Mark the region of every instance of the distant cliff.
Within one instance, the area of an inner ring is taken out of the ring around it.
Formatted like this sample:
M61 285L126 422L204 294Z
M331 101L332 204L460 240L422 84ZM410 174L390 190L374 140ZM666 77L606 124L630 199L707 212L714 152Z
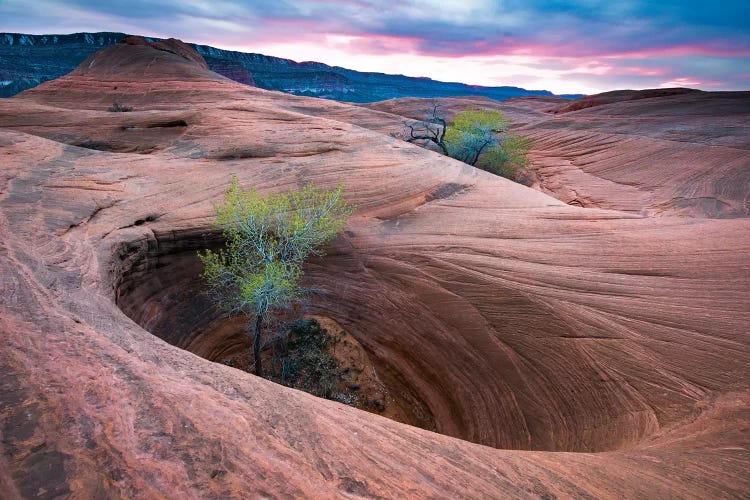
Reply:
M7 33L0 33L0 97L7 97L37 85L45 81L57 78L72 71L81 62L99 49L116 43L126 35L119 33L81 33L66 35L30 35Z
M298 63L291 60L258 54L224 50L205 45L192 45L205 59L210 69L231 79L246 84L294 94L361 103L379 101L399 97L443 97L476 95L502 100L514 97L534 95L551 96L551 92L543 90L527 90L512 86L486 87L436 81L431 79L379 73L365 73L315 62ZM0 97L8 97L48 80L57 78L71 71L86 58L103 47L115 44L127 34L121 33L102 32L62 35L35 35L12 33L0 33Z

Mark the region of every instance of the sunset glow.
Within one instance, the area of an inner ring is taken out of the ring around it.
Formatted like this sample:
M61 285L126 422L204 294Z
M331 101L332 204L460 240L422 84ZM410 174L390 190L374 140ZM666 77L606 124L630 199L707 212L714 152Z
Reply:
M750 34L750 9L747 2L727 1L710 3L689 1L635 2L612 2L585 0L571 2L466 0L459 3L439 0L383 1L355 0L286 2L282 1L172 0L117 2L43 0L31 3L19 0L0 2L3 31L35 33L68 33L82 31L119 31L157 37L168 37L235 50L261 53L301 61L312 60L362 71L394 73L487 86L512 85L530 89L544 89L559 93L590 93L622 88L644 88L688 86L710 90L750 89Z

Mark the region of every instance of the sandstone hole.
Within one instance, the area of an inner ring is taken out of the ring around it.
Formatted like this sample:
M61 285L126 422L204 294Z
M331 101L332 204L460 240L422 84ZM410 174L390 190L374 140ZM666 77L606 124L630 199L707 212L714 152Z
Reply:
M385 392L384 405L353 406L405 423L495 448L591 452L606 451L632 445L651 433L655 427L655 416L637 406L637 402L623 403L623 393L619 387L598 380L596 372L586 367L584 358L575 358L577 376L533 379L536 389L526 393L521 392L528 381L517 381L503 363L489 365L483 360L466 366L447 339L430 338L428 344L414 344L414 333L410 338L403 330L392 336L389 327L372 318L385 316L372 313L370 304L363 302L371 291L353 295L348 286L364 278L358 274L359 257L332 252L320 261L310 263L308 286L327 287L326 294L311 298L308 312L324 319L352 325L363 330L348 332L366 355L358 358L360 372L373 370L380 388ZM222 240L219 234L196 230L146 233L146 238L123 243L115 252L113 272L118 278L115 288L117 303L124 313L148 331L173 345L217 363L244 354L249 359L251 341L246 332L247 319L229 317L214 307L199 276L203 267L195 252L200 249L220 247ZM413 307L402 308L405 315L395 317L396 324L409 321L423 323L428 320ZM463 375L478 384L459 393L448 378ZM520 414L502 413L497 409L509 399L517 402ZM523 341L538 343L528 348L544 353L545 341L529 334ZM436 363L455 363L434 376L428 370ZM516 318L534 331L533 317L524 315ZM509 303L511 308L527 304L517 298ZM501 390L492 385L496 379L508 384ZM496 293L497 289L471 289L478 293ZM601 404L591 409L591 398L597 398ZM373 345L371 335L382 335ZM466 355L477 355L468 345ZM505 322L515 319L510 310ZM575 356L575 351L568 350L564 356ZM388 296L389 289L375 288ZM582 383L590 388L581 392ZM364 390L360 394L373 394Z
M216 249L222 245L223 239L216 233L193 233L172 238L149 239L145 244L136 243L122 245L116 258L123 266L116 290L116 301L122 311L147 331L175 346L191 352L208 360L220 363L250 355L252 342L246 331L249 319L242 317L231 317L217 308L204 292L204 285L199 276L203 266L197 256L197 250L208 248ZM358 354L346 368L352 370L364 383L361 392L356 388L360 397L358 408L376 413L401 422L435 431L434 419L429 410L401 376L364 349L352 336L347 334L347 338L357 344ZM312 298L310 306L305 309L306 316L314 314L329 331L338 326Z

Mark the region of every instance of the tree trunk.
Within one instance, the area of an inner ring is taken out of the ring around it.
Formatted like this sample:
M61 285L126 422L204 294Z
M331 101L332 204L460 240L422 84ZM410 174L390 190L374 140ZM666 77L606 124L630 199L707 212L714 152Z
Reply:
M255 330L254 334L253 347L255 367L255 374L260 377L264 376L263 375L261 359L261 351L262 315L257 315L255 323Z

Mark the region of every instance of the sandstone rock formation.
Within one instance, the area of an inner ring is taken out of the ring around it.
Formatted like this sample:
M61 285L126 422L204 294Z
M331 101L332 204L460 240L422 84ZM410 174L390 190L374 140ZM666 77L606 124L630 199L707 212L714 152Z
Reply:
M748 496L750 393L750 227L747 216L747 97L680 96L603 106L555 117L544 113L550 102L508 102L528 122L521 128L537 140L533 157L541 188L563 201L384 135L402 119L391 113L249 88L209 72L194 56L123 43L98 52L69 75L0 102L0 487L3 497L252 497L257 496L518 497L733 497ZM237 324L217 314L200 294L195 250L219 242L211 223L212 208L233 174L262 191L291 189L309 182L331 187L345 180L347 196L359 209L326 257L310 264L306 278L319 290L311 311L337 321L367 349L381 373L434 424L435 433L291 390L208 360L242 347ZM106 113L113 100L135 106L132 113ZM580 206L568 206L567 190L579 192ZM684 172L663 164L677 154ZM718 199L714 210L696 198Z
M622 101L635 100L686 94L700 92L699 90L687 88L668 88L637 90L619 90L601 93L588 96L570 101L562 102L546 111L554 114L571 112L583 109Z
M569 204L587 207L609 208L646 215L669 214L716 218L747 217L750 213L746 200L750 177L750 92L704 92L687 89L653 89L641 91L614 91L570 102L555 97L526 97L499 102L484 98L396 99L362 106L412 119L424 119L436 102L449 120L460 111L471 108L501 110L511 119L513 132L532 139L531 167L536 177L535 187ZM383 124L375 125L362 121L363 125L381 131L390 130Z
M547 118L543 111L551 106L558 106L572 101L560 97L532 96L533 97L514 98L503 101L499 101L482 97L453 97L432 99L418 98L399 98L373 103L359 104L363 107L396 115L415 120L423 120L431 115L434 104L438 105L441 113L447 120L451 120L458 113L467 109L481 109L500 110L513 120L513 125L517 127L526 123L529 118L536 120Z
M747 198L750 184L750 92L692 92L663 97L621 101L568 113L521 128L520 132L534 140L533 167L538 176L541 189L569 203L615 209L648 215L662 214L716 218L747 218L750 214Z

